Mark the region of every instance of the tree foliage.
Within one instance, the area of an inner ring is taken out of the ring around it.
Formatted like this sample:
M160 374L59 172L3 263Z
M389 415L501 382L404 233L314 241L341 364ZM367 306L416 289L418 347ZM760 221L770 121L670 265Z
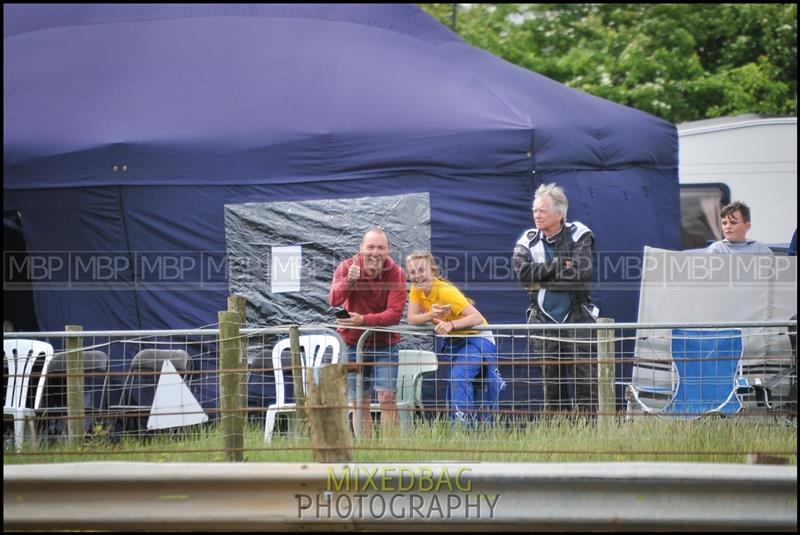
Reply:
M759 113L771 115L797 115L797 4L456 4L456 32L469 44L484 49L517 65L537 72L574 88L677 122L744 113ZM453 4L421 4L422 8L446 25L451 26Z

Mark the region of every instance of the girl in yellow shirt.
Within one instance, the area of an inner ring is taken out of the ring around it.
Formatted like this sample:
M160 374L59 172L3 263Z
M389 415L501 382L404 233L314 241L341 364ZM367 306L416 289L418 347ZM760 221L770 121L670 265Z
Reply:
M491 331L470 330L471 327L488 324L471 301L464 296L453 284L442 278L431 253L426 251L417 251L407 257L406 266L412 285L409 295L408 323L415 326L432 322L437 335L436 351L442 357L452 359L448 396L453 421L471 424L476 421L492 422L499 407L499 393L505 386L498 372L496 344Z

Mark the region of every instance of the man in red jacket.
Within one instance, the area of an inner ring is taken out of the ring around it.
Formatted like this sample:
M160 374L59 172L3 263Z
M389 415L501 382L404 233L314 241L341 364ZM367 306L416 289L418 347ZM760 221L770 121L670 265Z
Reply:
M357 342L366 329L373 326L386 327L398 324L402 316L407 296L405 273L389 256L390 251L389 238L385 231L379 228L371 228L363 237L358 253L340 263L335 272L328 299L332 306L343 306L350 314L350 318L338 320L339 332L347 345L348 362L355 362ZM390 431L396 427L398 420L395 394L397 381L399 332L374 332L363 346L362 361L365 365L362 369L364 379L361 406L367 410L354 410L354 428L368 437L372 435L373 429L369 407L372 389L376 391L381 410L381 422L385 431ZM348 397L351 402L355 402L357 373L348 373Z

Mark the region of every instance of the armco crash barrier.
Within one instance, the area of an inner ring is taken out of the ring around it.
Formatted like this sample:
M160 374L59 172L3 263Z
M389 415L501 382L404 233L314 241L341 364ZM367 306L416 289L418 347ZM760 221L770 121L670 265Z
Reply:
M797 530L797 466L782 466L676 463L626 463L510 464L492 463L278 464L258 463L248 464L99 462L40 465L5 465L4 470L4 529L179 529L183 530L358 529L398 528L429 531L455 523L498 524L517 529L586 530L631 529L726 530Z

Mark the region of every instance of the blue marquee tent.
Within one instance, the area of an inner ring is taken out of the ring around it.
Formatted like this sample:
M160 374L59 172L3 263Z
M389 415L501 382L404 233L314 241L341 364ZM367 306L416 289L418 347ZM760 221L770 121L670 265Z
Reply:
M40 329L63 330L65 324L82 324L85 330L187 328L213 324L231 289L228 270L237 222L226 209L254 203L303 202L348 199L426 194L430 247L435 254L464 259L449 266L448 278L463 286L492 323L523 323L527 298L510 269L511 250L522 231L533 226L530 213L532 194L541 183L556 182L566 188L570 201L569 219L582 221L595 231L600 257L594 295L605 315L626 322L636 317L638 275L626 268L629 255L641 258L642 247L680 248L676 127L653 116L572 89L465 44L458 36L413 5L17 5L4 5L4 209L19 212L30 262L10 266L31 276ZM317 234L333 237L343 229L322 224L312 232L298 229L286 244L317 242ZM332 273L323 268L311 275L326 284ZM270 321L257 310L247 310L250 320Z

